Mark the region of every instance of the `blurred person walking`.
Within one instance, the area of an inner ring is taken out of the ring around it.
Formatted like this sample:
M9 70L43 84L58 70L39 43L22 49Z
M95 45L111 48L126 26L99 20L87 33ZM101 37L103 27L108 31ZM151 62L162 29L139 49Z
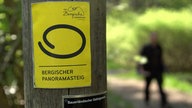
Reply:
M145 101L147 105L149 105L150 97L150 89L149 91L150 85L153 79L156 80L159 88L159 92L161 96L161 107L163 108L167 108L167 100L166 95L163 89L163 81L164 65L162 56L163 52L161 47L158 41L158 38L157 33L153 32L150 37L150 43L144 46L141 51L141 56L146 58L146 63L143 64L139 66L140 73L141 71L145 78Z

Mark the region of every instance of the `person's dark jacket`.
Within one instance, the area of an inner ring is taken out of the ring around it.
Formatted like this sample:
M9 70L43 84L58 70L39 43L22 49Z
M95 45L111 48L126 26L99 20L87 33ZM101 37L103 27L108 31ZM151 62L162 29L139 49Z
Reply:
M149 45L144 46L141 52L141 55L147 58L147 63L144 64L143 67L144 70L149 72L153 75L157 75L162 74L164 70L164 66L162 56L162 49L160 45L158 44L154 46L154 45L149 44Z

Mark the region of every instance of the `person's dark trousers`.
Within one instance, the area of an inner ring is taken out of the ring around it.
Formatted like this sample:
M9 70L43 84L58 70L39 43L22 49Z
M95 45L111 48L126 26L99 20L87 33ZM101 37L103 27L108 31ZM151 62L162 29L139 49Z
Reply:
M159 92L161 96L161 105L164 106L167 104L167 101L165 92L164 92L162 87L163 83L163 81L162 74L158 74L160 75L151 75L146 77L145 80L145 101L148 105L150 98L150 90L149 90L152 79L153 80L154 78L157 82L159 88Z

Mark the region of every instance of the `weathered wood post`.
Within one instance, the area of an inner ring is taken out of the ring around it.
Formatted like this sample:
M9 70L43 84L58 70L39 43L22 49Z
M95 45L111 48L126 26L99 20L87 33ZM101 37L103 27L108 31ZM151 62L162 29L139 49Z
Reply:
M25 101L25 108L107 108L106 95L107 88L106 73L106 0L22 0L23 35L24 68L24 79ZM65 52L60 46L59 45L63 44ZM61 9L61 15L56 9Z

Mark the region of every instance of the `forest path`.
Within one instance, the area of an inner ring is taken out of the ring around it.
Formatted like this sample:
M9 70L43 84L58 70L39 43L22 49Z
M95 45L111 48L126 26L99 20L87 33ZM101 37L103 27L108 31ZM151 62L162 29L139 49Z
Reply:
M159 97L158 88L156 84L157 83L153 81L150 87L151 93L151 98L150 105L148 106L146 106L143 100L144 95L143 91L144 87L144 82L140 80L132 79L123 79L110 76L108 78L108 89L114 92L119 95L123 98L127 100L128 102L133 104L134 108L160 108L160 104ZM192 96L191 94L187 94L173 89L166 89L166 92L168 96L168 100L171 107L168 108L192 108Z

